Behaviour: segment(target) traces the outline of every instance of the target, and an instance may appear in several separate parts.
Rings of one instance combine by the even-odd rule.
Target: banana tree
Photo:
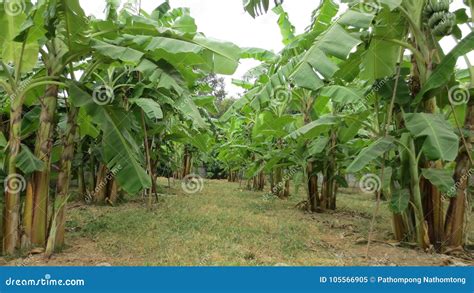
[[[358,45],[362,43],[361,39],[357,37],[360,31],[368,28],[374,16],[355,10],[351,10],[343,14],[341,18],[335,22],[331,21],[338,11],[338,6],[331,1],[323,1],[313,14],[313,23],[303,35],[294,36],[286,14],[279,5],[275,10],[280,15],[279,22],[286,46],[281,53],[281,57],[272,61],[260,79],[256,87],[246,95],[251,97],[251,105],[256,109],[265,108],[276,98],[280,96],[291,96],[291,88],[304,89],[305,93],[300,90],[293,102],[299,105],[295,110],[301,113],[304,126],[295,133],[306,133],[319,126],[320,121],[313,121],[318,116],[313,114],[313,105],[320,104],[318,96],[325,96],[332,99],[344,91],[344,87],[331,80],[335,77],[343,80],[352,76],[345,76],[346,70],[354,60],[347,60],[350,52]],[[335,207],[335,193],[336,167],[333,160],[324,169],[325,175],[324,194],[331,198],[327,206]],[[308,197],[315,203],[317,178],[314,171],[315,167],[311,162],[303,168],[309,172],[308,182],[311,193]],[[335,151],[337,128],[331,131],[331,151]],[[241,107],[242,103],[238,102],[232,110],[237,110]],[[335,153],[331,153],[329,157],[335,157]],[[283,95],[279,94],[283,89]]]
[[[449,1],[404,1],[399,3],[384,3],[378,8],[373,32],[368,38],[369,48],[361,58],[361,78],[371,81],[392,76],[390,95],[383,100],[383,95],[376,95],[376,110],[381,121],[382,137],[362,152],[359,156],[381,152],[384,158],[390,157],[391,144],[381,144],[393,129],[403,133],[396,142],[403,146],[392,159],[399,159],[403,161],[410,178],[392,174],[389,179],[402,185],[397,188],[393,187],[387,193],[392,192],[392,202],[396,211],[394,218],[395,235],[401,240],[412,234],[422,248],[433,246],[440,251],[446,244],[446,235],[444,229],[443,198],[447,186],[453,185],[452,172],[447,166],[455,160],[459,149],[458,145],[459,135],[464,139],[458,123],[449,123],[444,116],[453,109],[448,88],[456,85],[451,81],[454,76],[454,66],[458,58],[472,49],[471,34],[460,40],[458,46],[445,56],[439,44],[440,37],[452,34],[460,38],[458,24],[467,21],[455,17],[449,10]],[[411,59],[401,58],[405,49],[411,53]],[[460,120],[456,116],[461,112],[455,111],[453,120]],[[458,226],[463,227],[464,223],[457,221]],[[457,175],[454,180],[460,180]],[[416,223],[414,228],[411,223]]]
[[[470,129],[470,108],[452,101],[454,89],[463,88],[455,78],[455,66],[457,59],[472,50],[472,33],[463,37],[459,25],[471,21],[462,8],[454,13],[449,11],[450,2],[439,0],[417,1],[384,1],[348,1],[349,10],[336,19],[338,8],[332,1],[323,1],[313,14],[314,22],[306,33],[297,37],[282,51],[283,63],[278,75],[272,77],[257,99],[260,104],[271,99],[272,89],[288,83],[311,91],[314,96],[330,95],[333,102],[349,97],[352,101],[365,102],[366,109],[373,112],[368,118],[371,125],[364,125],[370,136],[365,139],[374,142],[366,147],[347,168],[348,172],[361,171],[356,165],[377,158],[377,168],[382,176],[383,192],[389,196],[394,214],[395,234],[399,240],[413,236],[424,249],[433,246],[440,251],[445,245],[460,246],[463,240],[465,200],[467,183],[462,180],[471,164],[470,139],[462,129],[461,122],[464,118],[466,129]],[[447,186],[454,186],[453,179],[464,184],[455,184],[459,197],[450,198],[446,225],[443,212],[443,194]],[[253,16],[269,9],[269,1],[248,1],[243,4]],[[459,44],[448,54],[444,53],[439,42],[442,37],[452,35]],[[370,87],[370,93],[354,95],[354,87],[348,86],[348,82],[355,82],[363,88]],[[408,170],[403,175],[390,169],[396,161]],[[456,172],[453,177],[449,167],[458,156]],[[472,11],[472,1],[464,1],[465,5]],[[463,97],[469,97],[472,90],[466,89]],[[355,139],[359,140],[364,133],[360,130]],[[471,105],[467,98],[463,104]],[[348,62],[333,62],[338,59]]]
[[[191,87],[198,78],[209,72],[231,74],[237,67],[240,51],[235,45],[207,38],[197,31],[188,9],[170,9],[167,1],[149,15],[141,11],[136,16],[129,8],[119,11],[118,1],[109,1],[107,20],[97,20],[86,17],[78,1],[40,1],[34,4],[26,0],[24,9],[14,16],[9,10],[10,6],[4,4],[0,9],[0,21],[4,30],[0,38],[3,50],[0,56],[2,97],[8,96],[7,103],[2,109],[7,115],[2,115],[2,119],[9,119],[10,127],[2,130],[2,138],[9,137],[1,146],[8,148],[6,159],[6,187],[4,213],[3,253],[13,254],[21,241],[27,247],[30,242],[39,246],[47,246],[47,256],[64,244],[65,204],[70,195],[69,188],[72,166],[76,147],[82,150],[86,136],[101,143],[98,153],[109,170],[119,169],[112,184],[113,189],[134,193],[149,187],[154,180],[150,155],[155,140],[147,133],[162,116],[161,106],[171,101],[176,112],[186,113],[201,130],[206,125],[191,97]],[[49,206],[49,188],[53,147],[63,152],[59,161],[58,181],[52,215],[48,215]],[[115,80],[119,82],[124,78],[144,85],[133,93],[125,86],[108,88],[106,67],[127,73]],[[14,188],[18,170],[22,170],[26,187],[26,194],[22,228],[20,234],[20,193],[24,190]],[[101,88],[107,97],[111,94],[118,99],[115,103],[103,103],[100,96]],[[22,141],[33,144],[30,137],[36,131],[34,153]],[[26,101],[29,112],[25,116],[27,122],[22,128],[23,109]],[[142,146],[148,154],[146,160],[140,155]],[[84,186],[85,177],[82,170],[79,176]],[[90,174],[95,172],[95,166],[91,163]],[[132,133],[138,129],[143,138]],[[57,131],[61,139],[54,139]],[[138,112],[142,119],[136,120]]]
[[[50,52],[46,52],[40,47],[46,44],[47,34],[43,14],[50,10],[51,6],[43,0],[33,6],[28,0],[22,8],[14,14],[8,5],[2,5],[0,12],[0,19],[4,31],[0,41],[4,49],[1,56],[2,71],[5,78],[1,81],[1,85],[9,97],[10,119],[8,150],[8,167],[5,192],[3,252],[7,254],[12,254],[19,243],[18,239],[20,235],[18,228],[20,224],[19,219],[20,193],[25,187],[15,188],[14,178],[23,178],[17,172],[17,165],[23,161],[21,157],[22,152],[29,152],[25,146],[21,147],[22,111],[26,98],[31,105],[37,97],[37,93],[27,96],[30,91],[38,87],[47,87],[44,93],[42,121],[47,123],[38,139],[35,152],[38,156],[42,154],[43,158],[39,159],[31,154],[30,158],[35,162],[28,170],[22,170],[26,173],[35,172],[31,180],[39,180],[44,183],[38,190],[37,202],[33,205],[34,190],[31,184],[27,187],[27,202],[23,226],[22,243],[27,246],[32,239],[36,242],[43,242],[46,230],[46,209],[47,199],[43,195],[47,192],[48,176],[46,172],[49,152],[49,143],[47,139],[54,127],[51,123],[53,119],[49,119],[53,110],[58,87],[66,85],[58,80],[61,67],[54,58],[60,58],[64,52],[61,49],[50,47]],[[40,50],[43,56],[41,63],[49,69],[44,70],[36,67]],[[33,235],[32,224],[38,227]],[[60,45],[59,39],[55,45]],[[33,210],[37,211],[35,217]]]

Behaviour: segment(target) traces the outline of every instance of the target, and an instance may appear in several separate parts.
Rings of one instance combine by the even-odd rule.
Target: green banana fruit
[[[423,10],[423,18],[425,22],[434,35],[439,36],[445,36],[450,34],[456,24],[456,18],[454,14],[449,11],[450,0],[428,0]]]

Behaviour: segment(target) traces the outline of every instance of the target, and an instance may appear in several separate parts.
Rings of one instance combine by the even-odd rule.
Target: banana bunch
[[[428,0],[428,1],[423,10],[423,16],[425,21],[431,30],[434,35],[439,36],[446,36],[451,33],[453,28],[456,24],[456,17],[453,13],[449,12],[450,0]]]

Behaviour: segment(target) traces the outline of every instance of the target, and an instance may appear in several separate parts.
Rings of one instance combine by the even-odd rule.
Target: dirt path
[[[308,214],[294,207],[304,196],[300,194],[286,201],[266,199],[262,194],[240,189],[238,183],[208,180],[200,194],[188,195],[183,193],[178,183],[170,190],[163,190],[170,195],[164,196],[153,212],[147,212],[141,199],[134,199],[115,207],[100,207],[71,203],[69,207],[67,242],[69,246],[63,252],[46,261],[40,253],[13,260],[3,259],[3,264],[14,265],[189,265],[328,265],[473,265],[467,261],[447,256],[426,253],[410,248],[400,247],[390,241],[390,219],[385,206],[377,219],[375,241],[370,247],[369,258],[365,258],[367,233],[373,205],[370,195],[339,195],[337,212],[320,214]]]

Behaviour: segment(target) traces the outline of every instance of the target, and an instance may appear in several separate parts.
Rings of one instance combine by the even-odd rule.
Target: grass
[[[186,195],[176,190],[171,191],[180,193],[175,196],[165,197],[154,212],[145,212],[142,204],[134,203],[119,207],[103,207],[96,209],[84,209],[73,212],[67,226],[74,231],[74,226],[82,228],[71,237],[86,237],[98,240],[98,248],[111,256],[119,256],[125,253],[133,255],[137,258],[149,259],[149,264],[178,265],[259,265],[290,261],[304,262],[307,257],[305,253],[311,234],[318,235],[316,227],[309,225],[301,225],[299,211],[289,208],[288,202],[272,201],[265,201],[261,193],[238,190],[236,185],[213,181],[208,181],[202,193],[193,195]]]
[[[21,260],[24,265],[99,265],[104,263],[114,265],[174,265],[178,266],[213,265],[236,265],[240,266],[283,265],[440,265],[444,260],[443,256],[426,254],[417,250],[390,245],[390,216],[386,203],[382,203],[375,227],[375,243],[371,246],[370,257],[365,259],[367,234],[374,206],[373,195],[342,193],[338,195],[338,211],[321,214],[309,214],[296,208],[297,203],[304,199],[303,190],[286,200],[266,199],[263,192],[252,192],[240,188],[238,183],[229,183],[225,181],[206,180],[202,192],[190,195],[183,192],[178,181],[170,190],[162,190],[168,196],[162,196],[153,211],[147,211],[144,198],[127,198],[126,202],[114,207],[106,206],[88,206],[76,203],[69,204],[66,240],[69,246],[63,253],[57,254],[49,261],[34,256]],[[162,186],[166,185],[165,180],[160,181]]]

